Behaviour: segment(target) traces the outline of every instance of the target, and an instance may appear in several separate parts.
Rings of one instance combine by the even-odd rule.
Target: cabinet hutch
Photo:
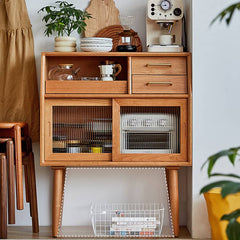
[[[41,141],[40,146],[41,150],[40,159],[42,166],[50,166],[54,172],[52,233],[53,237],[57,237],[63,188],[65,167],[74,167],[166,167],[175,236],[179,235],[178,206],[178,171],[181,166],[191,166],[192,146],[192,99],[191,76],[191,53],[118,53],[114,52],[106,53],[88,53],[84,52],[70,53],[49,53],[42,53],[41,64]],[[80,68],[78,77],[85,80],[67,80],[61,81],[48,78],[48,71],[59,64],[73,64],[75,68]],[[99,77],[99,65],[106,60],[122,65],[122,70],[115,81],[85,81],[86,77]]]

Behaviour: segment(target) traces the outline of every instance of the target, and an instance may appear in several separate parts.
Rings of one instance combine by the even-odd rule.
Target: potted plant
[[[210,223],[212,230],[212,239],[223,239],[236,240],[240,240],[240,222],[237,220],[240,216],[240,175],[232,174],[226,174],[213,172],[213,169],[216,163],[221,159],[229,160],[234,166],[237,156],[239,156],[240,151],[240,147],[236,147],[221,151],[209,157],[203,166],[208,165],[207,172],[209,178],[216,177],[220,177],[225,179],[223,180],[216,181],[204,186],[199,193],[203,193],[207,204]],[[222,221],[227,221],[227,223],[220,222]]]
[[[87,11],[83,11],[74,7],[74,5],[65,1],[56,1],[54,6],[51,5],[43,7],[37,12],[45,12],[46,14],[42,19],[45,23],[46,28],[44,32],[46,36],[50,36],[57,32],[57,36],[55,39],[55,51],[76,51],[76,38],[70,36],[75,29],[80,35],[85,29],[86,25],[85,20],[91,18],[91,13],[90,15]]]

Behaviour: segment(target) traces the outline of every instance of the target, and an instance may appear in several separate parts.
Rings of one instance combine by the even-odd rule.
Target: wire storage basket
[[[91,206],[91,214],[93,230],[96,237],[160,237],[162,232],[164,213],[164,206],[160,203],[116,203],[114,204],[95,204]]]

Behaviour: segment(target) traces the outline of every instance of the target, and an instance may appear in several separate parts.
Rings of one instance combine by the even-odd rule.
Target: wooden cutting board
[[[116,8],[115,3],[113,0],[91,0],[90,4],[86,10],[87,12],[92,14],[92,18],[88,19],[85,21],[87,25],[85,33],[85,37],[95,37],[98,32],[102,29],[110,25],[118,25],[120,24],[119,15],[119,10]]]

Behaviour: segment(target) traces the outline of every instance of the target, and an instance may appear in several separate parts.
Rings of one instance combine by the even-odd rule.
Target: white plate
[[[81,44],[81,47],[111,47],[114,45],[112,44]]]
[[[112,41],[82,41],[79,43],[88,44],[112,44]]]
[[[108,52],[112,50],[112,46],[106,47],[82,47],[81,45],[81,50],[87,52]]]
[[[103,41],[112,41],[112,38],[106,38],[94,37],[91,37],[87,38],[81,38],[81,41],[90,41],[94,40]]]

